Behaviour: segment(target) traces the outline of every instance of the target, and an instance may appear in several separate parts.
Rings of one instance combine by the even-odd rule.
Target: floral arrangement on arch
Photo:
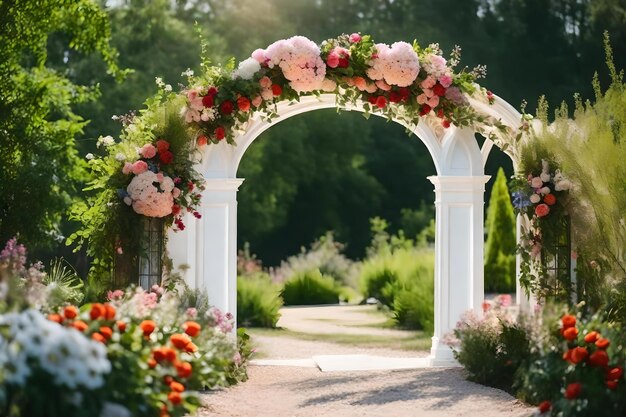
[[[480,66],[469,72],[454,72],[460,60],[460,48],[455,48],[449,59],[444,58],[437,43],[422,49],[417,43],[396,42],[391,45],[374,42],[370,36],[354,33],[325,41],[320,46],[301,35],[277,41],[263,49],[257,49],[235,69],[233,63],[224,70],[213,69],[203,76],[193,78],[193,71],[184,72],[189,76],[189,86],[184,92],[187,101],[182,115],[194,132],[199,146],[224,140],[233,145],[236,132],[242,129],[255,110],[270,118],[276,116],[276,103],[284,100],[297,101],[299,96],[335,93],[339,105],[363,101],[367,112],[378,112],[416,125],[422,116],[438,119],[437,129],[441,133],[452,124],[478,127],[483,123],[507,130],[497,121],[478,114],[469,104],[466,96],[471,96],[492,104],[496,98],[493,94],[477,85],[475,81],[485,75],[485,66]]]
[[[520,283],[541,298],[547,290],[545,282],[548,277],[541,256],[551,252],[556,243],[562,240],[562,227],[563,217],[568,215],[566,209],[569,193],[573,186],[571,181],[559,170],[551,170],[550,162],[545,159],[541,159],[541,168],[536,164],[536,169],[524,175],[516,175],[510,183],[512,202],[516,213],[525,215],[526,221],[522,221],[521,230],[521,237],[518,249],[521,255],[521,268]]]

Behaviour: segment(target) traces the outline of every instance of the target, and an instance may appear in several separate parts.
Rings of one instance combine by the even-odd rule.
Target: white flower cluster
[[[377,51],[376,57],[369,62],[370,67],[367,71],[367,76],[373,80],[384,80],[387,84],[402,87],[410,86],[414,82],[418,75],[420,68],[419,60],[417,54],[411,45],[405,42],[397,42],[389,46],[385,44],[376,44]]]
[[[127,187],[127,191],[131,200],[132,208],[138,213],[150,217],[164,217],[171,214],[174,198],[172,192],[175,186],[173,180],[162,173],[156,174],[149,170],[135,176]]]
[[[286,40],[280,40],[272,44],[264,51],[256,50],[254,58],[258,60],[261,55],[263,60],[271,69],[276,65],[280,67],[286,79],[290,81],[290,85],[296,92],[308,92],[321,89],[326,73],[326,65],[320,55],[320,50],[318,45],[305,37],[299,36],[295,36]]]
[[[8,313],[0,317],[0,326],[8,327],[8,339],[4,339],[0,334],[0,366],[4,371],[5,382],[22,387],[32,372],[31,364],[35,363],[50,375],[56,385],[62,385],[72,389],[83,387],[90,389],[100,388],[104,383],[104,375],[110,373],[111,365],[107,357],[106,347],[100,343],[89,339],[75,329],[63,327],[57,323],[49,321],[38,311],[33,308],[19,313]]]
[[[105,146],[106,147],[111,146],[115,144],[115,140],[112,136],[108,135],[109,136],[100,136],[97,141],[97,147]]]
[[[260,64],[255,58],[249,58],[240,62],[237,69],[233,72],[232,77],[233,79],[240,78],[246,80],[251,80],[256,72],[258,72],[261,68]]]

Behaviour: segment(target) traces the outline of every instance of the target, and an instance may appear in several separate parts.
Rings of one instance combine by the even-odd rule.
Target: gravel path
[[[461,368],[323,373],[314,368],[267,366],[249,366],[249,381],[227,389],[213,391],[202,396],[205,406],[197,412],[200,417],[401,417],[443,416],[519,417],[532,415],[534,409],[526,406],[504,392],[467,381]],[[322,307],[318,308],[284,309],[279,325],[294,331],[317,334],[355,331],[359,334],[388,335],[392,337],[406,337],[406,332],[390,329],[363,327],[365,321],[375,322],[381,318],[367,311],[368,307]],[[410,352],[397,350],[358,348],[325,342],[299,340],[292,337],[257,336],[253,339],[268,359],[300,359],[322,354],[365,354],[385,356],[425,356],[428,352]]]

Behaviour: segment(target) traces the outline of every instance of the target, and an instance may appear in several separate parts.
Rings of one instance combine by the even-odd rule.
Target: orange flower
[[[84,332],[88,327],[88,326],[85,322],[80,320],[77,320],[70,324],[70,326],[81,332]]]
[[[550,410],[551,408],[551,402],[546,400],[546,401],[541,402],[538,407],[540,413],[544,413]]]
[[[187,378],[191,376],[192,372],[192,365],[188,362],[177,362],[174,364],[178,375],[181,378]]]
[[[570,349],[565,352],[564,352],[562,356],[563,360],[567,361],[571,361],[571,356],[573,349]]]
[[[50,314],[47,316],[48,320],[61,324],[63,323],[63,318],[61,315],[54,313],[55,314]]]
[[[79,313],[78,309],[74,306],[70,305],[65,307],[63,313],[66,319],[73,319],[77,317]]]
[[[563,336],[566,340],[571,341],[577,340],[576,339],[578,335],[578,329],[575,327],[567,327],[563,332]]]
[[[164,404],[161,408],[160,410],[159,417],[170,417],[170,414],[169,414],[167,405]]]
[[[149,336],[156,328],[156,324],[154,321],[150,320],[145,320],[141,322],[139,326],[143,332],[145,336]]]
[[[575,326],[576,322],[576,317],[572,315],[568,314],[564,314],[566,315],[562,316],[561,320],[563,327],[563,328],[567,328]]]
[[[609,380],[617,380],[623,377],[623,368],[619,367],[614,367],[607,371],[607,374],[606,379]]]
[[[177,405],[181,403],[182,401],[181,393],[172,391],[168,395],[168,399],[172,404]]]
[[[178,349],[184,349],[191,341],[187,335],[185,334],[175,334],[170,337],[170,342]]]
[[[153,350],[153,358],[158,362],[162,362],[166,359],[165,352],[164,352],[162,347],[160,347]]]
[[[570,399],[577,399],[580,394],[582,390],[582,385],[579,383],[572,383],[567,386],[567,387],[565,391],[565,398]]]
[[[201,330],[201,326],[197,323],[193,321],[188,321],[183,324],[183,328],[186,334],[190,335],[188,336],[194,337],[198,335]]]
[[[610,342],[608,339],[604,338],[599,338],[595,343],[595,344],[598,348],[603,350],[607,348],[610,344]]]
[[[106,326],[104,326],[99,328],[99,332],[108,340],[111,339],[113,332],[111,328]]]
[[[618,381],[616,380],[612,380],[610,381],[606,381],[606,385],[608,389],[614,390],[616,389],[618,385]]]
[[[105,315],[105,309],[103,305],[99,303],[95,303],[91,305],[90,314],[89,312],[91,320],[96,320]]]
[[[124,333],[126,330],[126,326],[127,326],[125,322],[120,320],[121,321],[117,321],[116,324],[118,328],[118,330],[122,333]]]
[[[105,337],[101,334],[97,332],[96,332],[91,335],[91,337],[92,339],[99,342],[104,343],[106,343],[106,341]]]
[[[194,343],[190,342],[185,346],[184,350],[188,353],[195,353],[198,349],[198,348]]]
[[[609,359],[607,354],[606,351],[602,350],[597,350],[589,356],[589,363],[591,366],[604,367],[608,366]]]
[[[176,359],[177,355],[175,350],[168,347],[163,347],[163,350],[165,355],[165,359],[170,362],[174,362]]]
[[[107,302],[104,306],[105,310],[105,316],[106,320],[114,320],[116,315],[116,310],[114,306],[108,303]]]
[[[570,360],[572,363],[577,364],[583,361],[587,358],[589,354],[586,348],[584,347],[576,347],[571,351]]]
[[[592,331],[585,335],[584,339],[586,343],[594,343],[600,338],[600,334],[599,333],[595,331]]]
[[[147,362],[148,366],[152,369],[156,367],[157,363],[157,361],[153,358],[149,358]]]
[[[169,386],[174,380],[172,376],[168,375],[165,375],[163,378],[163,382],[167,385]]]
[[[172,381],[169,385],[171,390],[175,392],[183,392],[185,389],[184,385],[178,382],[174,381]]]

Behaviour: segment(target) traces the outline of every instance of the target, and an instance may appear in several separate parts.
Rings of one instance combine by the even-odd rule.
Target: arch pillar
[[[480,176],[431,176],[427,178],[434,184],[436,216],[434,310],[434,329],[430,359],[432,366],[458,366],[454,358],[450,347],[443,343],[444,336],[453,331],[462,314],[469,309],[481,314],[484,295],[484,197],[485,185],[490,176]]]

